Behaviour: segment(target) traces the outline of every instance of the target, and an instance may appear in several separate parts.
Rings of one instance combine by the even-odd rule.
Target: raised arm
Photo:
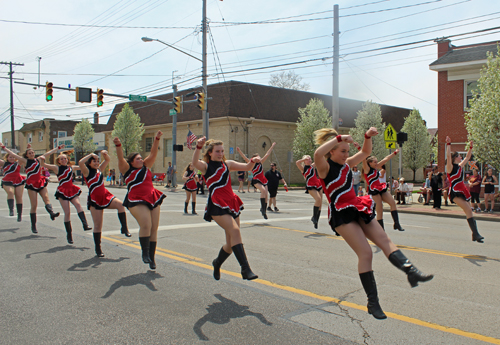
[[[47,157],[51,155],[52,154],[59,152],[57,151],[65,147],[65,145],[63,144],[45,153],[43,156]]]
[[[447,164],[446,162],[447,173],[450,174],[453,168],[453,163],[451,159],[451,140],[447,135],[446,140],[446,156]]]
[[[102,172],[100,173],[104,172],[104,171],[106,167],[109,163],[110,161],[110,157],[107,150],[103,150],[102,149],[101,154],[104,157],[104,161],[100,163],[99,170]]]
[[[472,152],[473,144],[474,143],[470,142],[468,151],[465,158],[460,162],[459,166],[460,165],[463,169],[464,167],[470,159],[472,155]]]
[[[160,131],[158,131],[155,138],[154,142],[152,146],[150,154],[144,159],[144,165],[146,165],[149,169],[153,166],[156,159],[158,153],[158,149],[161,137],[164,134]]]
[[[42,166],[56,173],[58,173],[58,166],[50,164],[45,163],[46,157],[43,155],[37,158]]]
[[[91,156],[92,157],[95,159],[99,159],[97,155],[93,153],[91,153],[86,156],[80,159],[78,163],[78,164],[83,175],[86,177],[89,175],[89,171],[86,165],[85,164]]]
[[[124,174],[128,171],[129,167],[128,163],[124,157],[122,146],[120,139],[116,136],[113,140],[113,142],[115,146],[118,160],[118,164],[119,170],[122,174]]]
[[[246,164],[239,162],[238,162],[231,160],[227,160],[226,163],[227,166],[230,171],[247,171],[252,170],[255,164],[260,162],[260,160],[254,157],[255,158],[250,159]]]
[[[206,141],[206,137],[204,136],[197,140],[197,144],[195,149],[193,153],[192,162],[193,167],[201,171],[203,176],[206,172],[207,168],[207,163],[203,161],[199,160],[200,153]]]
[[[303,169],[302,163],[308,158],[302,158],[304,159],[297,160],[296,163],[297,168],[301,171],[302,174],[304,171],[304,167]]]
[[[244,153],[243,155],[243,153],[238,146],[236,149],[237,151],[240,155],[245,161],[246,162],[248,163],[250,160],[247,156],[246,157]]]
[[[27,162],[27,159],[14,153],[9,149],[2,143],[0,143],[1,148],[7,152],[8,154],[13,156],[20,162],[24,164]]]
[[[276,142],[273,142],[272,146],[270,148],[266,153],[261,159],[261,163],[264,163],[270,155],[272,151],[276,144]]]
[[[316,149],[314,156],[314,161],[316,165],[316,169],[318,173],[318,177],[322,178],[322,179],[326,177],[329,171],[329,164],[325,158],[325,155],[331,151],[335,145],[342,141],[344,141],[348,143],[352,143],[354,141],[350,135],[337,135],[337,136],[326,142]]]
[[[368,164],[366,163],[366,159],[372,152],[372,137],[378,135],[378,131],[375,127],[371,127],[364,135],[365,138],[363,143],[363,147],[359,150],[359,144],[354,146],[358,147],[358,152],[351,157],[350,156],[347,160],[348,165],[352,167],[357,165],[363,161],[363,170],[369,171]]]

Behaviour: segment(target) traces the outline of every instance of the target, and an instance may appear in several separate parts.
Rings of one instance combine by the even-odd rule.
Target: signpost
[[[170,109],[169,111],[169,115],[172,116],[177,114],[178,113],[174,110],[176,109]]]
[[[386,146],[390,151],[390,153],[392,153],[392,149],[396,149],[397,135],[397,134],[394,128],[391,124],[388,124],[384,132],[384,138]],[[390,171],[388,182],[391,187],[391,193],[393,193],[392,188],[392,160],[389,161],[390,167],[389,171]]]
[[[134,101],[143,102],[147,102],[147,96],[135,95],[131,95],[130,93],[129,98],[129,100]]]

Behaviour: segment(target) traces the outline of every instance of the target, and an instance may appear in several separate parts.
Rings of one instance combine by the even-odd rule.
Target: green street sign
[[[129,100],[134,101],[143,102],[147,102],[147,96],[135,95],[129,95]]]
[[[172,116],[177,114],[178,113],[174,110],[176,109],[170,109],[169,111],[169,115]]]

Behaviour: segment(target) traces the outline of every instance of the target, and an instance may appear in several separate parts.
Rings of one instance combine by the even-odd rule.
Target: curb
[[[446,211],[442,213],[434,213],[416,210],[411,210],[406,208],[402,209],[403,208],[398,208],[398,213],[403,213],[416,214],[440,217],[454,218],[465,219],[465,214],[457,214],[445,213]],[[500,218],[496,218],[483,216],[476,216],[476,213],[474,217],[477,220],[495,222],[500,222]],[[390,208],[384,208],[384,212],[390,212]]]

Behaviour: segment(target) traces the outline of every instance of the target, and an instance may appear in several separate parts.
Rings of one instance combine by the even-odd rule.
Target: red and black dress
[[[88,167],[89,173],[87,177],[84,177],[86,183],[89,189],[89,192],[87,202],[87,206],[89,211],[91,206],[98,210],[104,209],[108,207],[111,203],[115,196],[112,194],[105,188],[103,180],[103,175],[100,170]]]
[[[161,205],[166,196],[161,192],[154,188],[152,180],[152,173],[145,165],[141,168],[136,168],[130,167],[124,176],[125,183],[127,184],[127,192],[123,204],[125,207],[130,208],[140,204],[145,205],[151,210]]]
[[[4,172],[4,176],[1,183],[2,188],[5,186],[11,186],[16,187],[25,184],[26,180],[25,176],[20,175],[20,166],[17,161],[13,163],[11,163],[5,162],[4,166],[3,167]]]
[[[471,197],[470,193],[463,181],[462,172],[462,168],[457,164],[453,164],[453,169],[448,175],[449,180],[451,185],[450,190],[449,197],[451,202],[453,202],[454,198],[457,197],[461,198],[467,201],[469,201]]]
[[[368,184],[368,188],[367,193],[370,195],[375,195],[382,194],[387,191],[387,184],[385,183],[381,183],[379,180],[379,175],[380,177],[379,171],[371,167],[368,174],[364,174],[366,180]]]
[[[243,211],[243,202],[233,191],[231,185],[231,180],[228,167],[224,162],[210,161],[207,165],[207,170],[204,176],[209,193],[205,210],[204,219],[209,222],[212,220],[212,216],[217,216],[229,214],[234,218],[238,218],[242,209]]]
[[[347,224],[361,218],[367,225],[375,216],[374,208],[375,204],[370,195],[357,197],[353,188],[352,172],[348,164],[342,165],[327,159],[330,167],[327,177],[321,180],[327,198],[329,203],[329,223],[333,231],[337,234],[335,228],[343,224]]]
[[[59,183],[59,185],[56,190],[55,197],[57,199],[67,200],[71,200],[81,194],[81,189],[73,184],[73,169],[69,166],[59,166],[57,175]]]
[[[48,185],[48,178],[41,175],[41,166],[40,162],[36,159],[32,160],[33,159],[27,159],[27,162],[25,168],[27,175],[26,183],[25,188],[31,190],[38,192],[44,188]]]
[[[256,163],[253,168],[252,170],[253,176],[251,183],[252,186],[255,187],[255,184],[259,183],[265,186],[269,183],[263,172],[263,167],[261,163]]]
[[[321,191],[322,187],[320,179],[317,177],[316,170],[314,167],[308,165],[304,165],[303,170],[303,175],[306,180],[306,189],[309,190],[315,189],[313,190]]]
[[[186,170],[187,174],[188,180],[187,179],[182,188],[183,189],[184,189],[191,192],[197,191],[197,184],[194,178],[196,175],[195,171],[193,171],[188,169]]]

